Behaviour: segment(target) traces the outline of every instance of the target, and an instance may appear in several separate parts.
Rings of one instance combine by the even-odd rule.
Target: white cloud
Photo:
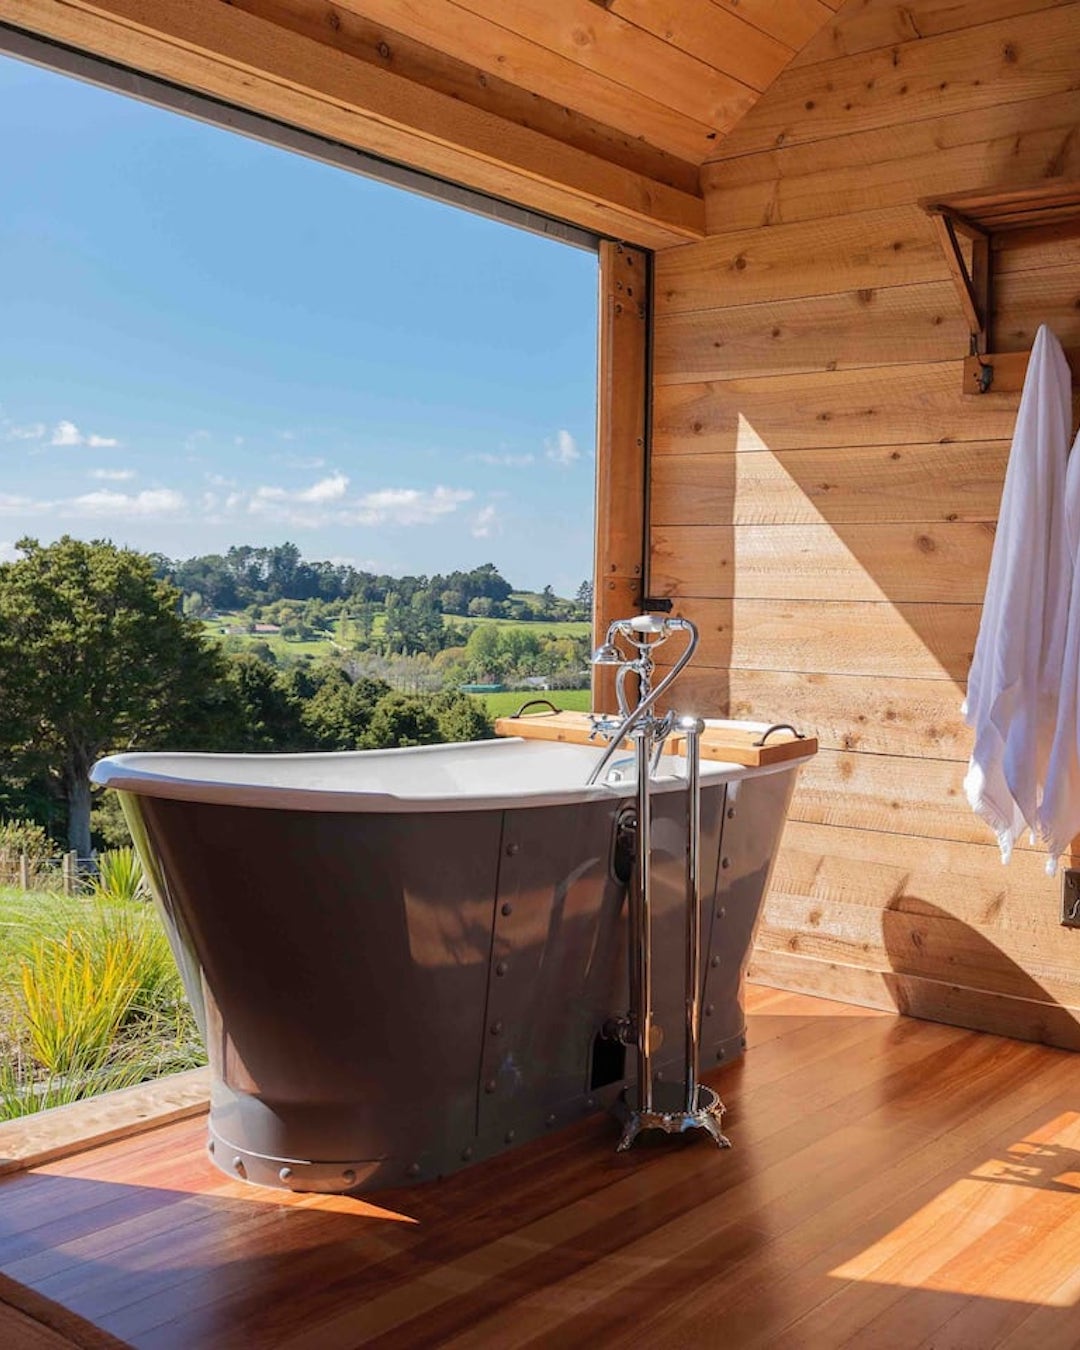
[[[554,441],[546,440],[545,445],[547,458],[564,466],[569,466],[581,457],[581,452],[572,434],[567,429],[559,429]]]
[[[118,469],[96,468],[89,472],[89,477],[103,481],[130,481],[136,477],[135,471],[131,469]]]
[[[344,474],[338,473],[317,482],[307,489],[300,491],[297,495],[297,500],[308,503],[321,503],[341,500],[346,496],[349,480]]]
[[[56,504],[58,513],[64,516],[147,518],[175,515],[184,510],[187,503],[182,493],[170,489],[149,489],[132,495],[103,489],[67,500]]]
[[[0,516],[32,516],[49,515],[67,519],[91,519],[116,518],[127,519],[175,516],[186,508],[186,501],[182,493],[169,489],[153,489],[131,494],[104,489],[69,498],[37,499],[10,494],[0,494]]]
[[[498,519],[495,506],[489,504],[481,509],[477,514],[472,523],[471,530],[472,536],[479,539],[490,537],[494,534],[501,533],[501,523]]]
[[[527,453],[517,455],[510,453],[495,454],[486,452],[471,453],[467,458],[472,461],[492,466],[517,467],[524,467],[535,463],[535,454]]]
[[[4,438],[9,440],[24,441],[39,441],[44,438],[47,428],[45,424],[39,422],[22,426],[11,424],[5,424]]]
[[[304,489],[292,490],[277,486],[262,485],[247,499],[247,510],[251,514],[291,526],[313,528],[329,524],[375,526],[387,524],[402,526],[429,524],[455,511],[475,496],[471,490],[439,486],[429,491],[410,488],[389,488],[352,496],[348,495],[348,478],[342,474],[335,474]]]
[[[85,434],[70,420],[63,419],[57,423],[53,430],[49,444],[56,447],[75,447],[84,445],[94,448],[116,448],[120,443],[117,438],[105,437],[95,433]]]

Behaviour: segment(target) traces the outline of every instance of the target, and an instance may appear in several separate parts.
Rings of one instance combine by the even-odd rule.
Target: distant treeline
[[[232,546],[223,554],[208,554],[176,562],[160,554],[151,555],[157,576],[178,588],[187,597],[197,596],[206,608],[221,611],[234,611],[284,600],[333,602],[423,608],[439,613],[477,617],[541,618],[555,621],[588,618],[591,605],[591,583],[583,582],[572,602],[558,598],[549,585],[532,597],[511,598],[515,590],[491,562],[468,571],[456,570],[447,574],[396,577],[366,572],[345,564],[304,560],[297,545],[288,542],[270,547]]]

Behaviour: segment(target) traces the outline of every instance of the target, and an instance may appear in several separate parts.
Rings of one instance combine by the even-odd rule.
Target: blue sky
[[[0,465],[0,560],[19,537],[97,536],[176,557],[292,538],[308,558],[338,558],[375,571],[424,573],[494,562],[515,585],[572,593],[591,570],[595,425],[596,257],[301,158],[12,60],[0,58]]]

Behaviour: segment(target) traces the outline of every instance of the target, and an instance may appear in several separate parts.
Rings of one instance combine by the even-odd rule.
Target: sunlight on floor
[[[928,1204],[858,1256],[829,1272],[841,1279],[1064,1307],[1080,1301],[1080,1112],[1066,1112],[974,1169],[969,1175],[951,1184]]]

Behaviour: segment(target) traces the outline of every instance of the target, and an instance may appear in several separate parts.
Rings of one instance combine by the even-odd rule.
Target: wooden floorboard
[[[538,1347],[652,1345],[887,1350],[1019,1350],[1080,1344],[1080,1064],[1067,1052],[767,989],[749,989],[749,1054],[708,1078],[727,1102],[732,1151],[717,1152],[704,1140],[646,1139],[628,1155],[614,1155],[615,1126],[601,1116],[438,1183],[357,1200],[260,1191],[220,1175],[203,1156],[205,1120],[186,1120],[0,1180],[0,1270],[48,1308],[66,1309],[139,1350],[346,1350],[356,1347]]]

